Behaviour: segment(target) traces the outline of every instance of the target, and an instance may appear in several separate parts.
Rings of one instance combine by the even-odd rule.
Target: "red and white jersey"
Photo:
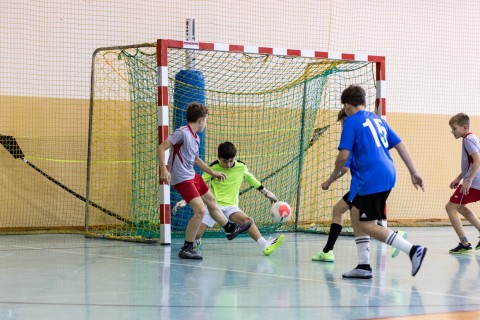
[[[196,132],[192,131],[191,127],[187,124],[186,126],[178,127],[173,134],[169,135],[167,139],[173,144],[173,146],[169,156],[168,163],[169,169],[171,176],[171,185],[175,185],[184,181],[190,180],[194,178],[195,174],[194,166],[196,157],[199,157],[199,151],[200,139]]]
[[[480,144],[478,138],[474,134],[470,133],[463,138],[462,147],[462,154],[461,163],[462,177],[464,178],[470,175],[471,168],[473,163],[473,159],[472,154],[480,152]],[[471,187],[472,188],[480,190],[480,170],[478,170],[475,177],[473,177]]]

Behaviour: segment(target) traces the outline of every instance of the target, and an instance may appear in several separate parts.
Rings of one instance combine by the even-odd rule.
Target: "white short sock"
[[[265,237],[261,237],[256,241],[258,245],[259,245],[262,250],[265,249],[266,245],[267,245],[267,241],[263,238]]]

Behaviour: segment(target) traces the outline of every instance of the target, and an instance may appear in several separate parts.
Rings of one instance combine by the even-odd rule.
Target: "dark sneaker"
[[[367,270],[356,268],[342,274],[343,279],[344,278],[363,279],[370,279],[373,277],[372,272],[372,270]]]
[[[412,250],[413,252],[413,256],[411,253],[412,272],[412,276],[415,276],[419,270],[422,264],[422,263],[427,251],[427,248],[425,247],[420,246],[416,245],[417,246],[413,246]]]
[[[476,245],[475,250],[480,250],[480,240],[479,243]]]
[[[192,248],[184,248],[182,247],[179,252],[178,256],[183,259],[191,259],[200,260],[204,258],[196,251]]]
[[[450,254],[463,254],[472,252],[472,247],[470,243],[468,241],[466,246],[460,243],[459,242],[458,246],[450,250],[449,251]],[[476,248],[479,247],[480,243],[479,244]]]
[[[235,224],[234,230],[230,232],[227,232],[225,231],[226,236],[228,240],[232,240],[234,239],[240,234],[246,231],[250,228],[251,224],[251,222],[247,222],[246,224]]]

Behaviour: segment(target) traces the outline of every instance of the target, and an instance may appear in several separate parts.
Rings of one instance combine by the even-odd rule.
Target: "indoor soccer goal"
[[[271,203],[256,190],[244,184],[240,193],[240,206],[249,215],[253,217],[262,233],[281,231],[325,232],[330,224],[332,207],[349,188],[350,177],[346,176],[333,184],[330,191],[322,191],[320,185],[330,174],[336,156],[341,127],[336,121],[338,112],[342,107],[340,100],[341,91],[351,84],[359,84],[366,90],[368,98],[368,110],[384,115],[385,98],[382,91],[385,72],[384,57],[302,50],[166,40],[158,40],[156,44],[148,44],[111,48],[102,48],[95,51],[92,67],[92,89],[90,119],[87,207],[87,227],[90,235],[102,237],[142,241],[153,241],[161,237],[161,243],[169,243],[170,236],[182,235],[191,213],[188,206],[171,215],[171,209],[180,198],[173,188],[159,184],[156,149],[159,143],[177,128],[186,124],[185,109],[190,102],[199,101],[209,107],[209,122],[201,137],[200,156],[207,164],[217,160],[217,146],[224,141],[232,141],[238,149],[237,159],[246,163],[251,173],[282,200],[291,204],[294,216],[287,224],[275,224],[269,214]],[[207,232],[209,236],[224,235],[218,227]]]

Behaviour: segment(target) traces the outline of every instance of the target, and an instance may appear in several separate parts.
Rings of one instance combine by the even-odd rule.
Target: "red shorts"
[[[456,204],[466,204],[476,202],[480,200],[480,190],[472,188],[469,189],[469,193],[467,194],[462,194],[461,191],[462,185],[460,184],[456,189],[454,193],[450,198],[450,202]]]
[[[201,196],[207,193],[209,189],[208,185],[206,184],[198,173],[196,173],[193,179],[181,182],[173,186],[180,194],[184,200],[188,203],[193,199]]]

